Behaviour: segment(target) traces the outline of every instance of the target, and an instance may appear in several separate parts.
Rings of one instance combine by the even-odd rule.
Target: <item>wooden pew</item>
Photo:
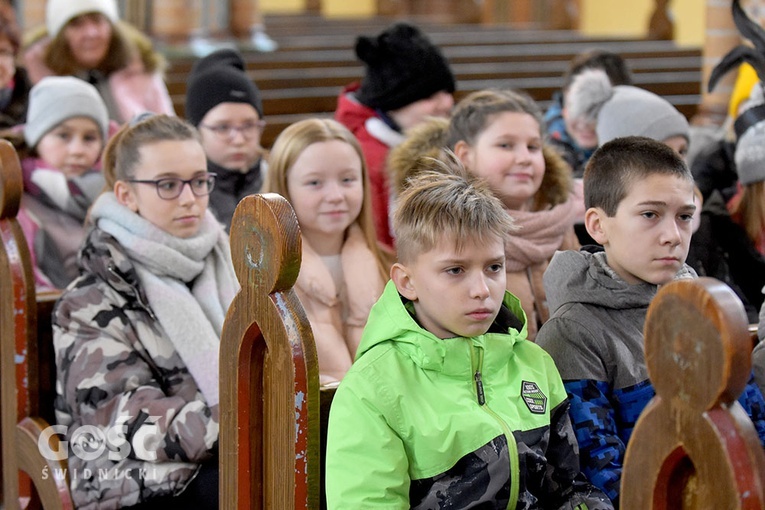
[[[362,78],[364,72],[361,65],[351,66],[309,68],[291,67],[268,69],[247,68],[247,76],[255,82],[261,91],[277,89],[312,86],[319,87],[340,87]],[[569,62],[562,60],[538,62],[501,62],[497,63],[469,62],[453,64],[451,67],[458,81],[492,79],[499,79],[545,77],[552,78],[562,84],[562,76],[569,66]],[[681,57],[640,57],[626,60],[634,75],[659,72],[697,72],[700,80],[702,59],[700,55]],[[170,95],[185,95],[187,72],[168,73],[166,80]]]
[[[338,94],[342,91],[340,86],[309,86],[265,90],[261,91],[265,119],[272,115],[317,112],[333,112],[336,108]],[[466,94],[473,91],[491,88],[508,88],[525,90],[538,101],[548,100],[560,89],[561,81],[559,76],[549,77],[499,78],[458,81],[457,86],[459,94]],[[642,73],[634,77],[636,85],[666,97],[699,93],[700,71]],[[186,95],[173,97],[173,102],[178,110],[184,109]]]
[[[231,252],[241,289],[230,306],[222,332],[220,354],[221,385],[220,464],[221,476],[220,493],[221,509],[240,510],[262,508],[320,508],[320,397],[317,353],[306,315],[293,289],[300,268],[301,254],[301,239],[296,217],[287,201],[277,194],[245,196],[235,211],[231,226]],[[327,409],[331,400],[331,392],[326,392],[323,400]]]
[[[608,41],[593,39],[575,40],[545,44],[528,43],[514,44],[484,44],[443,47],[443,53],[451,64],[475,62],[479,61],[500,63],[510,61],[540,62],[545,61],[570,61],[575,55],[595,47],[601,47],[617,53],[626,58],[638,58],[648,56],[672,56],[681,57],[699,55],[699,48],[681,48],[671,41],[657,41],[636,39]],[[248,68],[267,69],[275,69],[287,67],[297,67],[301,68],[322,67],[359,66],[353,51],[353,38],[345,47],[334,49],[305,49],[286,52],[277,51],[269,53],[247,52],[243,55]],[[171,72],[187,73],[196,59],[190,56],[168,54]]]
[[[751,339],[743,306],[729,287],[710,277],[696,280],[675,281],[662,287],[650,305],[645,326],[645,348],[648,371],[657,394],[641,414],[628,445],[623,470],[620,502],[622,510],[765,509],[765,455],[753,425],[737,400],[745,386],[751,371]]]
[[[0,237],[2,241],[0,252],[0,405],[2,409],[1,443],[2,447],[3,502],[6,510],[21,508],[73,509],[67,478],[57,477],[54,473],[66,473],[66,460],[60,461],[44,458],[38,446],[38,440],[53,419],[53,399],[55,395],[55,368],[52,343],[51,312],[58,294],[36,294],[30,256],[24,236],[16,218],[23,190],[22,176],[18,158],[11,144],[0,139]],[[57,436],[53,435],[48,443],[51,452],[63,451]]]

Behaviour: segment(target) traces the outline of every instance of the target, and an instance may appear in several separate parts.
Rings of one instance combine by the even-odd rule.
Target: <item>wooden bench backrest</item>
[[[0,253],[0,404],[2,411],[2,435],[3,500],[5,509],[28,508],[65,509],[73,508],[66,479],[57,478],[54,473],[65,473],[66,463],[46,459],[38,447],[38,440],[52,415],[55,376],[50,315],[57,294],[36,295],[30,256],[24,235],[16,218],[23,191],[22,173],[16,152],[10,143],[0,139],[0,235],[2,242]],[[58,439],[55,435],[49,444],[52,451],[59,451]]]
[[[244,510],[260,508],[319,508],[320,467],[319,442],[319,383],[317,355],[308,320],[293,288],[300,268],[301,256],[301,240],[296,217],[291,207],[283,197],[275,194],[246,196],[238,205],[231,224],[231,252],[241,289],[229,309],[221,337],[220,360],[221,382],[220,466],[221,472],[220,499],[223,510]]]
[[[729,510],[765,508],[765,455],[752,422],[736,400],[744,389],[751,371],[751,339],[743,306],[729,287],[710,277],[694,280],[676,281],[662,287],[650,305],[645,326],[645,351],[649,375],[657,394],[641,414],[628,445],[622,475],[621,510],[671,510],[717,508]]]

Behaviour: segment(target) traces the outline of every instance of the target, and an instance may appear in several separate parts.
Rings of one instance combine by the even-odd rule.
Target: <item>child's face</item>
[[[184,184],[179,196],[171,200],[160,198],[155,184],[139,183],[127,183],[119,180],[115,185],[115,194],[120,202],[165,232],[180,238],[189,238],[197,234],[204,218],[208,205],[209,195],[198,196],[193,193],[190,184]],[[177,178],[186,180],[207,175],[205,153],[197,140],[165,140],[140,147],[140,163],[136,166],[134,180],[157,180],[165,178]]]
[[[113,29],[110,21],[102,14],[93,12],[81,15],[70,20],[63,30],[64,37],[76,62],[85,69],[91,69],[97,67],[105,58],[109,49]]]
[[[226,169],[240,171],[245,174],[256,162],[260,155],[260,142],[263,128],[263,124],[256,109],[251,104],[227,102],[218,104],[207,112],[200,123],[200,130],[203,146],[206,154],[210,161]]]
[[[695,209],[693,183],[685,179],[671,175],[654,174],[632,183],[626,196],[620,203],[614,216],[609,218],[600,208],[591,208],[586,212],[585,221],[589,233],[596,241],[605,247],[608,265],[624,280],[630,284],[645,282],[660,285],[672,280],[685,261],[692,232],[692,219]]]
[[[76,177],[93,168],[101,153],[103,146],[102,134],[96,122],[88,117],[74,117],[64,121],[43,136],[38,143],[36,149],[40,158],[53,168],[60,170],[68,178]]]
[[[568,114],[568,110],[564,106],[562,114],[567,132],[578,146],[583,149],[593,149],[597,147],[598,141],[596,131],[596,123],[580,119],[574,119]]]
[[[440,91],[427,98],[419,100],[401,108],[388,113],[401,128],[403,132],[417,125],[423,121],[428,117],[449,117],[454,104],[453,95],[445,91]]]
[[[363,197],[362,163],[360,157],[351,145],[339,140],[332,140],[312,144],[305,148],[288,171],[287,178],[287,187],[292,207],[295,211],[302,233],[317,252],[324,255],[337,254],[341,248],[345,231],[358,217],[362,207]]]
[[[417,256],[413,262],[406,264],[396,263],[391,270],[391,276],[400,294],[414,302],[417,320],[422,327],[442,339],[456,337],[471,337],[484,334],[497,316],[502,303],[506,286],[504,241],[497,236],[483,243],[474,240],[466,240],[462,250],[457,250],[454,240],[445,235],[434,248]]]
[[[663,143],[672,149],[685,161],[687,160],[688,150],[688,142],[684,136],[678,135],[663,140]]]
[[[505,112],[493,116],[486,128],[478,135],[473,146],[468,145],[462,140],[455,145],[455,153],[472,173],[486,179],[491,187],[507,208],[517,210],[527,208],[540,186],[545,172],[545,164],[542,149],[542,141],[539,124],[534,117],[525,113]]]

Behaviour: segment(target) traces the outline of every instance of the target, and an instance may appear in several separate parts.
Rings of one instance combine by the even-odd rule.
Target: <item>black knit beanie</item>
[[[197,127],[207,112],[219,104],[224,102],[245,103],[252,105],[262,119],[263,114],[261,97],[258,88],[246,75],[244,62],[239,52],[233,49],[223,49],[214,52],[196,62],[188,76],[185,109],[185,115],[188,121]]]
[[[364,63],[366,72],[357,95],[358,100],[366,106],[384,111],[396,110],[419,100],[427,98],[440,91],[455,92],[455,79],[447,61],[441,52],[417,27],[401,21],[388,28],[376,37],[361,36],[357,38],[355,49],[356,55]]]

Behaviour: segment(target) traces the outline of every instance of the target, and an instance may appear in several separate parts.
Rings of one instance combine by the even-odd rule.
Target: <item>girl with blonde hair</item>
[[[387,278],[389,264],[377,241],[371,212],[368,173],[359,143],[349,130],[336,121],[328,119],[308,119],[291,125],[280,134],[272,148],[269,161],[269,170],[264,190],[281,194],[291,203],[297,217],[302,237],[302,264],[295,288],[311,324],[317,346],[322,383],[340,380],[351,366],[371,307],[380,296]]]

